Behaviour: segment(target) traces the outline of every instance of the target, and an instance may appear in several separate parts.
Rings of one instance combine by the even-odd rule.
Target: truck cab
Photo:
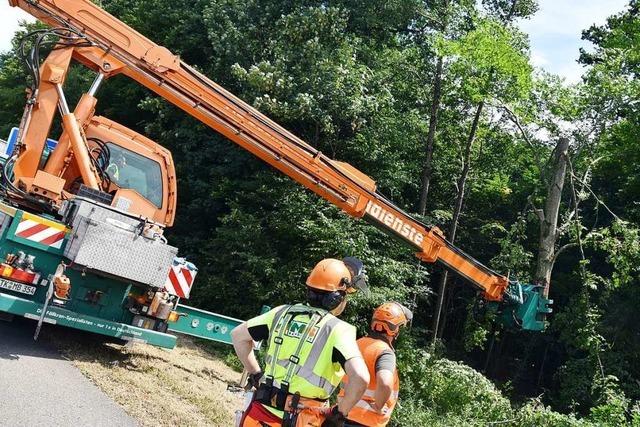
[[[111,199],[110,205],[123,211],[141,216],[164,226],[171,226],[174,220],[177,194],[175,168],[171,154],[168,150],[151,140],[107,118],[95,116],[88,122],[85,131],[91,157],[95,160],[96,166],[103,171],[102,192],[108,194]],[[77,194],[80,190],[81,176],[76,164],[71,163],[61,176],[65,182],[64,190],[70,194]]]

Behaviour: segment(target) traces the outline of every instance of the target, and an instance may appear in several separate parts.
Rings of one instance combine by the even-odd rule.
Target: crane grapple
[[[492,302],[489,303],[498,314],[498,321],[507,328],[532,331],[543,331],[546,327],[547,323],[545,319],[547,314],[552,313],[552,307],[553,301],[544,296],[544,286],[529,284],[522,284],[513,282],[509,286],[502,302],[498,303]]]

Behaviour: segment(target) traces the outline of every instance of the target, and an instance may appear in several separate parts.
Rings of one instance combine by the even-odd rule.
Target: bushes
[[[486,421],[508,419],[512,413],[509,400],[505,398],[487,378],[464,364],[445,359],[441,359],[434,362],[425,372],[420,389],[422,400],[438,414],[443,415],[455,414],[470,422],[477,421]]]
[[[401,406],[397,411],[394,419],[395,425],[470,425],[485,424],[490,421],[500,421],[512,419],[513,413],[509,402],[486,377],[462,363],[433,357],[425,351],[408,349],[399,352],[398,356],[400,373],[402,377],[401,398]]]
[[[390,425],[394,427],[425,426],[437,427],[480,426],[494,425],[520,427],[580,427],[616,425],[621,426],[626,424],[625,410],[626,406],[614,398],[593,409],[590,419],[578,419],[573,414],[567,415],[552,411],[537,400],[530,401],[518,408],[512,407],[510,402],[493,383],[480,373],[462,363],[436,357],[423,350],[416,349],[415,342],[404,342],[402,348],[398,350],[398,366],[401,377],[400,401]],[[631,426],[640,426],[640,413],[631,410]]]
[[[541,404],[537,401],[531,401],[522,407],[517,411],[516,418],[513,425],[521,427],[584,427],[593,425],[585,421],[579,420],[573,415],[569,415],[561,414],[550,409]]]

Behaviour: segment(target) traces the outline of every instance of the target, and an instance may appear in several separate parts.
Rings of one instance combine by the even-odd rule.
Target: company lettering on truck
[[[386,210],[379,205],[372,201],[368,201],[365,212],[382,224],[388,227],[398,234],[419,247],[421,247],[424,240],[424,235],[415,228],[413,226],[391,212]]]

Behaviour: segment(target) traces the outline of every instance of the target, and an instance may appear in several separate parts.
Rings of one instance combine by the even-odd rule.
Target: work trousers
[[[270,412],[261,404],[257,402],[252,402],[245,414],[242,427],[282,427],[282,420]],[[304,409],[297,414],[295,421],[295,427],[321,427],[324,417],[318,410],[312,409]]]
[[[243,427],[281,427],[282,423],[281,419],[270,412],[260,404],[256,402],[252,402],[250,406],[246,410],[243,421],[241,425]]]

